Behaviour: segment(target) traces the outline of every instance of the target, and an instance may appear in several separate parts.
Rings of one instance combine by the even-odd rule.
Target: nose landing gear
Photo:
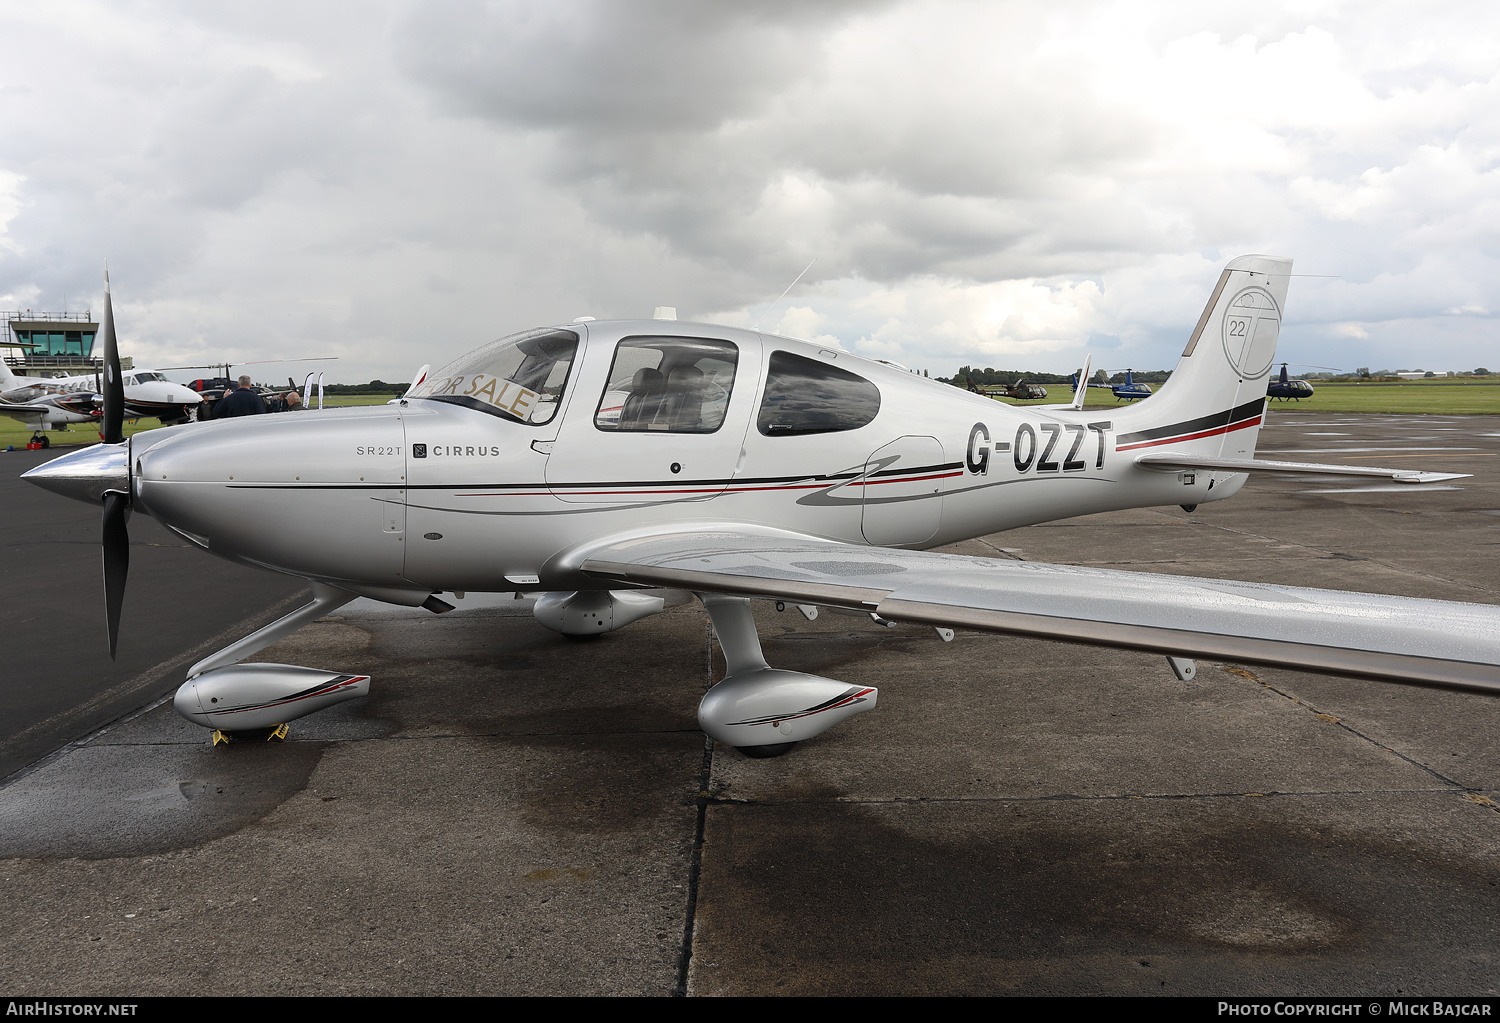
[[[288,721],[323,708],[368,694],[370,677],[284,664],[240,663],[241,659],[354,599],[356,594],[313,582],[313,601],[194,665],[174,697],[174,710],[189,720],[213,730],[213,746],[236,741],[284,741],[288,733]]]
[[[221,744],[227,745],[232,741],[284,741],[289,731],[288,723],[280,723],[268,729],[257,729],[252,731],[215,729],[212,734],[212,745],[216,747]]]

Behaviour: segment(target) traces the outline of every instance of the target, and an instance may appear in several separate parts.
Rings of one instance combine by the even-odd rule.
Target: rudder
[[[1292,264],[1289,258],[1247,254],[1233,260],[1225,267],[1172,375],[1154,396],[1119,414],[1117,451],[1145,450],[1170,446],[1173,451],[1234,458],[1252,458],[1263,417],[1267,384],[1274,360]]]

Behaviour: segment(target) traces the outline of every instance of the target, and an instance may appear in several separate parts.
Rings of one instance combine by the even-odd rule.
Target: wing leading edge
[[[0,400],[0,414],[19,420],[27,420],[40,418],[51,412],[61,411],[55,406],[44,404],[22,403],[16,403]]]
[[[889,620],[981,630],[1203,658],[1215,658],[1375,680],[1500,695],[1500,607],[1309,588],[979,558],[724,531],[672,533],[602,544],[582,558],[581,570],[590,575],[621,582],[784,599],[871,611]]]

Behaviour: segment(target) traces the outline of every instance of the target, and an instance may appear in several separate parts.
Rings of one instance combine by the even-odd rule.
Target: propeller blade
[[[101,423],[101,439],[107,444],[120,443],[123,439],[123,419],[124,407],[123,388],[110,291],[108,271],[106,264],[105,275],[105,306],[100,332],[104,342],[104,378],[103,385],[104,408]]]
[[[126,525],[129,511],[127,495],[114,491],[104,493],[102,531],[103,566],[108,635],[111,658],[115,658],[119,624],[129,566],[129,540]]]

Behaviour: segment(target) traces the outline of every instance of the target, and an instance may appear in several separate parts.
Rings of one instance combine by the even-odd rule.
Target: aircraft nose
[[[116,491],[128,494],[130,484],[128,442],[113,445],[101,444],[89,446],[51,460],[23,474],[22,479],[60,495],[94,504],[101,502],[106,491]]]

